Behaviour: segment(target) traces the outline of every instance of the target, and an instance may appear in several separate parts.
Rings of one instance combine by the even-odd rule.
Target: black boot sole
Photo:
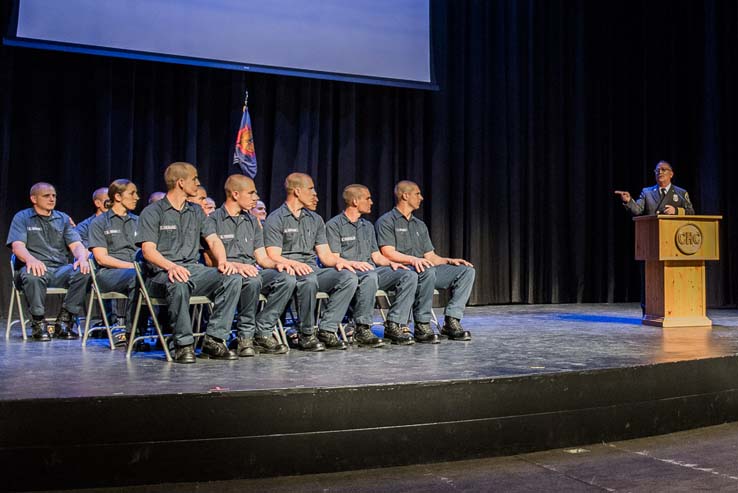
[[[198,356],[203,359],[209,359],[223,361],[234,361],[238,359],[237,355],[215,356],[205,353],[201,352]]]
[[[289,351],[286,347],[283,349],[273,350],[269,350],[269,349],[257,346],[254,346],[254,350],[259,354],[272,355],[280,355],[285,354]]]
[[[325,346],[319,347],[306,348],[298,346],[298,349],[302,351],[309,352],[321,352],[326,350]]]
[[[390,340],[392,345],[400,345],[407,346],[416,344],[414,339],[402,339],[404,340],[388,339]]]
[[[357,341],[354,342],[360,347],[376,348],[380,348],[385,346],[385,342],[384,341],[380,341],[376,343],[364,343]]]
[[[449,340],[462,342],[466,342],[471,340],[471,334],[466,331],[462,334],[457,336],[453,336],[448,334],[441,333],[441,336]]]

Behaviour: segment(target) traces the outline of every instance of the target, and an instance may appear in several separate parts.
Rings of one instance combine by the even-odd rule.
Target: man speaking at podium
[[[675,173],[670,164],[664,161],[660,161],[654,170],[657,185],[651,187],[647,187],[642,190],[640,196],[637,200],[633,200],[629,192],[625,191],[614,191],[621,197],[624,206],[634,215],[648,215],[665,214],[672,215],[677,214],[681,215],[686,214],[691,215],[695,213],[687,191],[670,183]]]
[[[674,174],[672,167],[668,162],[660,161],[654,170],[656,181],[656,186],[643,188],[638,199],[634,201],[628,191],[615,191],[614,193],[621,197],[624,207],[634,215],[652,215],[663,214],[672,215],[695,214],[694,210],[687,191],[672,184],[671,181]],[[641,288],[641,304],[642,312],[645,316],[645,274],[643,262],[640,262]]]

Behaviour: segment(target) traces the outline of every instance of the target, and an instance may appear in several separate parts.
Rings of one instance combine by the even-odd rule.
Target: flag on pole
[[[246,93],[241,121],[235,144],[234,157],[234,164],[240,168],[242,174],[254,178],[257,173],[257,162],[250,118],[247,105],[248,101],[248,91]]]

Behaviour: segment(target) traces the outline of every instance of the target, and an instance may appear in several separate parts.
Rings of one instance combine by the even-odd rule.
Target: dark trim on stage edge
[[[503,455],[653,435],[738,420],[738,357],[726,357],[624,368],[489,379],[332,388],[312,388],[191,394],[0,401],[0,461],[3,465],[5,486],[12,489],[79,487],[245,478],[328,472]]]

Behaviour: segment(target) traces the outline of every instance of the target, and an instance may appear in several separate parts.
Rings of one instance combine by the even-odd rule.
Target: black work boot
[[[228,349],[224,341],[222,341],[209,335],[205,335],[200,356],[200,357],[205,359],[228,360],[234,360],[238,359],[238,355],[233,351]]]
[[[254,338],[254,342],[256,350],[260,353],[271,354],[284,354],[288,352],[287,346],[276,341],[274,337],[270,334],[266,336],[262,335],[258,335]]]
[[[411,345],[415,343],[413,337],[401,327],[398,323],[387,320],[384,324],[385,329],[384,334],[385,338],[390,340],[392,344],[403,345]]]
[[[235,349],[236,354],[240,357],[252,357],[256,355],[256,352],[254,348],[254,341],[252,337],[248,337],[238,336],[237,343]]]
[[[422,343],[437,344],[441,342],[437,334],[434,332],[429,323],[422,323],[416,322],[414,325],[414,337],[417,342]]]
[[[184,364],[188,364],[195,363],[196,361],[194,349],[194,343],[189,345],[181,346],[176,346],[172,355],[174,362]]]
[[[306,334],[300,333],[299,338],[298,346],[300,350],[314,352],[325,351],[325,345],[317,339],[317,337],[313,334]]]
[[[69,311],[64,308],[62,308],[56,320],[54,336],[55,338],[71,340],[79,338],[79,336],[73,329],[75,317]]]
[[[383,347],[384,343],[383,339],[376,336],[374,334],[371,330],[370,326],[365,324],[357,324],[356,329],[354,333],[354,339],[359,346],[367,346],[375,348]]]
[[[32,339],[39,341],[50,341],[50,337],[47,326],[45,321],[42,317],[41,319],[33,319],[31,323],[32,335]]]
[[[338,338],[336,333],[325,330],[319,330],[318,333],[317,338],[324,344],[327,349],[331,349],[344,350],[348,348],[344,341]]]
[[[441,334],[448,337],[450,340],[467,341],[471,340],[471,336],[470,332],[463,329],[461,325],[459,320],[455,318],[446,316],[444,321],[444,325],[441,331]]]

